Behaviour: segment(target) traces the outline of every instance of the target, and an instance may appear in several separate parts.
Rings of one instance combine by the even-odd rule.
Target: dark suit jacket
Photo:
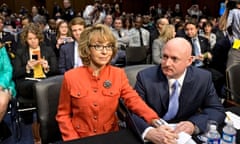
[[[58,63],[59,61],[58,68],[59,72],[62,74],[63,74],[70,69],[72,69],[74,66],[74,42],[69,42],[71,43],[67,43],[61,46],[60,49],[59,54],[59,58]]]
[[[210,44],[207,38],[206,38],[202,36],[198,36],[199,44],[200,44],[201,52],[202,54],[206,52],[211,52]],[[192,54],[195,55],[194,50],[193,44],[191,38],[187,38],[189,37],[185,38],[191,43],[192,47]]]
[[[13,76],[17,79],[21,79],[27,77],[32,77],[33,75],[33,71],[29,74],[26,73],[26,66],[27,62],[30,58],[29,50],[28,47],[24,46],[23,48],[18,49],[16,53],[16,57],[13,62],[14,72]],[[41,46],[40,44],[41,56],[42,57],[44,56],[46,60],[47,60],[50,67],[50,71],[45,75],[48,76],[55,75],[57,72],[57,60],[55,54],[52,49],[51,47],[47,47],[46,45],[42,44]]]
[[[224,109],[222,105],[219,100],[212,82],[211,74],[205,70],[190,66],[187,70],[181,90],[179,100],[179,107],[177,115],[171,120],[168,122],[177,122],[187,120],[192,122],[199,127],[200,131],[202,132],[206,130],[207,122],[209,119],[217,121],[220,125],[224,120],[225,116]],[[137,77],[137,81],[135,87],[136,90],[144,100],[160,117],[164,116],[168,109],[169,97],[169,90],[168,81],[166,77],[161,70],[160,66],[154,66],[146,69],[138,73]],[[134,115],[133,117],[136,124],[142,133],[148,126],[142,119]]]
[[[11,42],[10,46],[9,48],[7,44],[6,46],[6,50],[9,52],[10,51],[14,53],[15,55],[16,51],[16,46],[17,48],[16,42],[14,37],[11,33],[7,32],[2,32],[2,39],[0,39],[0,42],[3,43],[7,42]]]
[[[208,39],[202,36],[198,36],[199,43],[200,45],[202,55],[203,54],[207,52],[210,52],[211,53],[210,43],[209,43]],[[191,43],[192,47],[192,55],[195,55],[193,44],[191,38],[186,37],[187,40]],[[203,61],[205,65],[206,65],[210,62],[206,59]]]

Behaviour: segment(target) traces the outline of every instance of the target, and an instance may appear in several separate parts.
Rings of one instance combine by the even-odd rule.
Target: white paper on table
[[[178,136],[180,137],[177,139],[177,144],[196,144],[196,143],[192,138],[192,136],[184,132],[180,132]]]
[[[228,122],[229,120],[233,121],[233,125],[235,129],[236,128],[238,131],[240,128],[240,116],[237,115],[229,111],[225,112],[227,116],[225,119],[225,122]]]

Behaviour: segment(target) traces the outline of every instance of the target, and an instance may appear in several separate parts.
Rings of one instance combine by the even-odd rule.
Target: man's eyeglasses
[[[101,45],[95,44],[97,45],[90,45],[88,46],[93,48],[97,51],[102,51],[104,49],[108,51],[112,51],[114,47],[113,45],[109,45],[103,46],[105,45]]]

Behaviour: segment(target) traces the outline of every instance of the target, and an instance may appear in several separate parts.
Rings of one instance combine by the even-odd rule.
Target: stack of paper
[[[230,119],[233,123],[233,125],[238,131],[240,128],[240,116],[237,115],[229,111],[226,112],[227,118],[226,116],[225,122],[228,122]]]

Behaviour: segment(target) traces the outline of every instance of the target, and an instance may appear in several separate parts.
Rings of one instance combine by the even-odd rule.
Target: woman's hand
[[[41,58],[40,63],[44,69],[49,68],[48,61],[46,59],[42,59]]]
[[[166,125],[162,125],[156,128],[154,128],[148,131],[145,137],[145,139],[150,141],[156,144],[160,144],[158,143],[165,144],[175,144],[177,143],[176,139],[177,141],[178,136],[171,127],[169,127]]]
[[[43,68],[45,73],[48,73],[50,69],[49,64],[48,66],[48,61],[43,57],[44,58],[40,60],[40,62],[42,66],[42,68]]]
[[[35,65],[39,64],[39,60],[33,60],[35,59],[31,60],[28,60],[26,67],[27,70],[29,70],[33,69]]]

